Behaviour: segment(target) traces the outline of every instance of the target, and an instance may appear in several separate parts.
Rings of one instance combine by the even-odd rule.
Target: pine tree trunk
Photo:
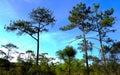
[[[86,63],[87,75],[89,75],[89,69],[88,58],[87,47],[87,43],[85,34],[84,27],[83,28],[83,35],[84,45],[85,57]]]
[[[107,67],[105,55],[103,49],[103,45],[102,40],[101,31],[99,29],[99,37],[100,47],[100,51],[102,56],[103,66],[104,64],[103,68],[104,70],[104,75],[109,75],[107,69]]]
[[[39,34],[40,30],[39,27],[40,29],[40,22],[39,24],[37,36],[37,53],[36,64],[37,68],[38,67],[39,55],[39,38],[40,32]]]
[[[69,65],[68,70],[68,75],[70,75],[70,57],[68,57],[68,67]]]
[[[103,51],[103,47],[102,40],[101,31],[99,29],[99,37],[100,45],[100,49],[102,57],[102,59],[104,63],[105,65],[106,63],[105,55]]]

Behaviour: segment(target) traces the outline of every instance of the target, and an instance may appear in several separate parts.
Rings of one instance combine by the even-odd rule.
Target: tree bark
[[[86,63],[87,75],[89,75],[89,69],[88,58],[87,47],[87,43],[85,34],[84,27],[83,28],[83,37],[84,45],[85,57]]]
[[[104,65],[106,65],[106,61],[104,52],[103,51],[103,47],[102,40],[101,31],[99,29],[99,36],[100,46],[101,48],[100,49],[102,57],[102,58]]]
[[[68,75],[70,75],[70,57],[68,57],[68,65],[69,63],[68,67],[69,65],[68,70]]]
[[[40,30],[39,27],[40,29],[40,22],[39,24],[37,36],[37,53],[36,64],[37,68],[38,67],[39,55],[39,41],[40,37],[39,39],[40,32],[39,34]]]

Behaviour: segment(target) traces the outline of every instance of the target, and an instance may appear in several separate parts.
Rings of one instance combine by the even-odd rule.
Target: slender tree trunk
[[[99,29],[99,38],[100,46],[100,50],[102,57],[102,59],[104,67],[103,66],[104,70],[104,75],[108,75],[107,67],[105,55],[103,49],[103,45],[102,40],[101,31]]]
[[[83,28],[83,35],[84,45],[85,57],[86,63],[87,75],[89,75],[89,69],[88,58],[87,47],[87,43],[85,34],[84,27]]]
[[[105,65],[106,63],[105,55],[103,51],[103,47],[102,40],[101,31],[99,29],[99,37],[100,45],[100,49],[102,57],[102,59],[104,63]]]
[[[68,67],[69,65],[68,70],[68,75],[70,75],[70,56],[68,59]]]
[[[10,49],[8,49],[7,60],[9,60],[10,56]]]
[[[37,53],[36,64],[37,68],[38,67],[39,55],[39,38],[40,32],[39,34],[40,30],[39,27],[40,29],[40,22],[39,24],[37,36]]]
[[[97,26],[98,30],[96,31],[98,31],[98,35],[100,44],[100,51],[102,56],[102,60],[104,64],[105,65],[106,65],[106,61],[104,51],[103,53],[103,49],[102,38],[101,33],[102,35],[101,30],[103,28],[99,27],[98,23],[99,24],[100,23],[96,21]],[[96,10],[96,16],[98,14]]]

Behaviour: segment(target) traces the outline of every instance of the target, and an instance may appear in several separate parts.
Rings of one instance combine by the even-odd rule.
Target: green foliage
[[[71,66],[76,53],[77,52],[73,49],[74,48],[70,46],[66,46],[66,48],[62,50],[57,51],[56,53],[60,59],[62,59],[64,62],[63,67],[64,65],[64,68],[58,67],[59,71],[61,71],[59,74],[62,74],[62,71],[65,72],[66,72],[67,75],[71,75]]]
[[[90,6],[87,7],[86,4],[85,4],[81,2],[81,3],[76,5],[76,6],[73,7],[72,11],[70,11],[70,16],[68,18],[70,22],[70,24],[66,26],[59,28],[64,31],[67,30],[69,30],[75,28],[79,28],[80,30],[85,32],[86,33],[90,31],[91,27],[91,22],[90,24],[91,20],[90,16],[91,12],[92,14]]]
[[[36,9],[32,10],[32,12],[31,12],[29,17],[30,17],[31,20],[32,18],[33,23],[38,23],[42,25],[42,26],[46,26],[50,24],[50,23],[54,23],[55,20],[53,16],[52,17],[52,12],[49,10],[45,8],[41,8],[39,7]]]
[[[70,56],[70,58],[74,58],[76,53],[75,49],[72,49],[74,48],[70,46],[66,46],[66,48],[62,50],[57,51],[56,53],[58,57],[59,58],[65,60],[67,60]]]
[[[70,16],[68,18],[70,22],[70,24],[66,26],[59,28],[64,31],[67,30],[69,30],[75,28],[77,28],[82,31],[83,42],[78,44],[81,44],[79,48],[79,49],[83,49],[81,50],[85,52],[85,56],[86,62],[87,72],[88,74],[86,75],[89,75],[89,71],[88,67],[89,69],[88,59],[88,55],[87,51],[88,49],[92,50],[92,47],[89,46],[90,42],[89,44],[88,41],[86,39],[86,34],[92,30],[92,24],[93,20],[92,22],[92,16],[91,15],[93,14],[92,10],[90,6],[86,6],[86,4],[81,2],[82,3],[80,3],[73,7],[72,11],[70,11]]]
[[[103,27],[107,26],[111,26],[114,21],[114,17],[110,16],[113,14],[114,10],[112,7],[110,10],[106,10],[103,15],[104,15],[104,17],[100,22],[100,23]],[[101,14],[101,16],[102,16],[102,15]]]
[[[26,34],[32,35],[38,32],[34,29],[36,28],[33,28],[31,23],[27,21],[22,20],[18,20],[16,21],[11,22],[13,21],[11,21],[10,25],[5,27],[6,30],[9,31],[18,31],[17,34],[18,35],[22,35],[24,33],[28,33]]]
[[[52,12],[49,10],[45,8],[40,8],[40,7],[32,11],[29,15],[30,15],[30,19],[34,20],[32,21],[27,21],[23,20],[11,21],[10,25],[9,26],[5,26],[5,29],[8,31],[18,31],[17,34],[20,35],[24,33],[26,33],[30,35],[36,34],[38,32],[37,29],[39,29],[41,33],[42,32],[47,30],[45,27],[52,23],[56,22],[55,21],[54,17],[52,16]],[[40,27],[35,25],[37,24],[35,23],[40,24]]]

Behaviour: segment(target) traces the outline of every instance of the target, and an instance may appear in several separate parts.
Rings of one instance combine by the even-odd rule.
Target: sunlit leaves
[[[104,26],[108,25],[109,26],[112,21],[113,23],[114,19],[115,18],[107,18],[103,19],[100,23],[103,27]]]
[[[91,19],[90,15],[92,12],[90,7],[88,6],[87,8],[86,4],[85,4],[81,2],[82,3],[78,4],[75,6],[73,8],[70,12],[70,14],[68,18],[70,22],[71,23],[65,26],[60,28],[62,31],[63,29],[63,31],[72,29],[77,28],[83,31],[83,28],[86,33],[90,31],[91,27],[91,23],[90,25],[91,21]]]
[[[65,49],[57,51],[56,54],[57,54],[59,58],[65,60],[69,58],[67,57],[75,57],[76,51],[72,48],[74,47],[67,46]]]

